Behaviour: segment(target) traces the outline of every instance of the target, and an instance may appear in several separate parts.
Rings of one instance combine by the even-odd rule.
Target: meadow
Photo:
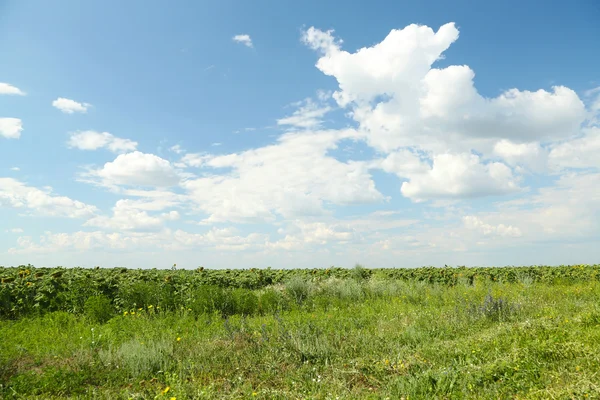
[[[32,265],[0,269],[0,398],[81,399],[567,399],[600,398],[600,265],[481,268],[351,269],[333,268],[325,269],[179,270],[175,268],[160,270],[36,268]]]

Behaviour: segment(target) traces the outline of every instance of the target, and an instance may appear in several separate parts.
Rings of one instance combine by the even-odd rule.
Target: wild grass
[[[594,281],[563,284],[535,283],[525,276],[513,283],[491,282],[464,282],[455,286],[391,280],[368,276],[360,271],[345,279],[331,278],[318,282],[294,278],[281,285],[257,290],[204,287],[189,295],[189,303],[173,311],[165,311],[157,304],[147,304],[152,295],[142,298],[135,309],[117,315],[102,297],[86,301],[83,313],[56,312],[14,320],[0,321],[0,398],[163,399],[482,399],[565,399],[600,398],[600,282]]]

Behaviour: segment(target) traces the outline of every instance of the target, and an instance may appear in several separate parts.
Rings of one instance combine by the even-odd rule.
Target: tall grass
[[[18,398],[185,399],[257,398],[266,399],[349,399],[366,398],[397,399],[600,398],[600,284],[594,281],[568,284],[531,283],[520,279],[513,283],[465,282],[454,286],[351,276],[345,279],[329,278],[314,283],[310,278],[294,279],[280,285],[257,290],[218,288],[208,285],[186,295],[189,303],[177,308],[135,302],[136,308],[118,315],[112,311],[107,322],[102,316],[104,300],[91,300],[84,314],[59,312],[12,321],[0,321],[0,398]]]

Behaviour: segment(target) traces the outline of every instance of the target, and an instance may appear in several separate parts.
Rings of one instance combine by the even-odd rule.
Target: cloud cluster
[[[23,125],[21,119],[15,118],[0,118],[0,136],[9,139],[19,139],[23,130]]]
[[[415,24],[391,31],[380,43],[351,52],[342,49],[343,41],[330,32],[309,27],[300,39],[318,54],[316,68],[337,82],[337,90],[295,103],[296,110],[275,122],[285,130],[272,145],[218,155],[215,150],[189,153],[177,144],[169,149],[174,161],[137,150],[138,143],[106,132],[86,131],[71,134],[67,146],[84,150],[109,149],[116,158],[86,171],[81,180],[103,186],[123,196],[106,215],[96,208],[10,179],[0,179],[0,206],[27,209],[39,214],[86,218],[85,227],[98,230],[68,234],[48,233],[38,241],[23,235],[14,251],[84,250],[105,247],[112,249],[160,249],[175,251],[205,247],[225,251],[254,251],[269,254],[294,251],[359,252],[375,256],[383,251],[392,255],[465,252],[477,246],[498,246],[572,238],[586,239],[600,234],[599,126],[600,91],[592,90],[582,100],[574,90],[560,85],[532,91],[512,88],[494,97],[481,96],[474,84],[475,72],[467,65],[436,66],[459,36],[459,31],[452,22],[437,29]],[[397,176],[396,194],[422,206],[445,204],[447,215],[442,218],[402,218],[390,211],[354,219],[336,216],[335,210],[348,205],[380,205],[389,200],[375,184],[373,172],[383,172]],[[213,226],[202,234],[168,229],[178,221],[204,225],[251,223],[267,224],[275,233],[240,234],[235,228]],[[364,146],[371,154],[355,161],[334,156],[340,145],[350,142]],[[324,117],[335,110],[345,112],[354,128],[328,129]],[[22,129],[20,119],[1,118],[0,136],[18,138]],[[86,112],[90,105],[59,97],[52,105],[67,113]],[[469,209],[467,200],[492,196],[496,202],[479,211]],[[546,187],[531,189],[530,178],[540,176],[553,183]],[[20,89],[0,83],[0,94],[21,94]],[[233,36],[234,41],[253,48],[249,34]],[[501,200],[511,194],[511,201]]]
[[[0,82],[0,95],[17,95],[22,96],[26,95],[26,93],[20,89],[14,86],[7,83]]]
[[[144,153],[139,151],[132,152],[118,155],[113,161],[105,163],[103,167],[91,170],[84,176],[108,187],[120,186],[167,187],[174,186],[180,181],[180,177],[172,164],[167,160],[153,154]]]
[[[256,222],[273,221],[278,216],[285,217],[320,215],[324,213],[324,204],[344,205],[365,203],[383,200],[384,196],[377,190],[365,162],[342,162],[326,154],[342,139],[354,137],[357,133],[352,130],[338,131],[318,131],[307,133],[291,133],[281,136],[276,144],[239,153],[204,158],[201,164],[204,168],[214,172],[205,176],[185,180],[181,184],[197,207],[209,216],[205,222]]]
[[[114,153],[128,152],[136,150],[138,143],[128,139],[119,138],[107,132],[85,131],[72,133],[67,143],[70,148],[75,148],[83,150],[96,150],[100,148],[106,148]]]
[[[51,188],[44,188],[44,190],[29,186],[24,183],[12,178],[0,178],[0,207],[12,208],[25,210],[25,214],[31,215],[72,218],[84,218],[92,216],[99,210],[96,207],[64,196],[59,196],[53,195]]]
[[[253,46],[252,40],[250,36],[247,34],[238,34],[233,37],[233,41],[240,43],[248,47],[252,48]]]
[[[91,104],[87,103],[82,103],[69,99],[60,97],[52,102],[52,106],[53,106],[64,113],[68,114],[81,113],[86,113],[91,106]]]

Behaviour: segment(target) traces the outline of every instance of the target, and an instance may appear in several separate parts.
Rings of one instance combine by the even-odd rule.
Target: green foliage
[[[115,314],[115,310],[109,298],[103,295],[90,296],[85,302],[84,309],[85,314],[91,321],[99,323],[104,323],[111,319]]]
[[[135,270],[122,268],[105,269],[63,268],[36,268],[30,264],[14,268],[0,267],[0,319],[13,319],[56,311],[65,311],[77,314],[84,312],[85,300],[91,296],[102,295],[110,299],[119,313],[134,309],[160,306],[163,311],[192,307],[197,313],[205,313],[199,309],[212,309],[230,315],[237,312],[231,299],[232,292],[215,293],[215,300],[196,300],[203,287],[217,287],[225,290],[238,289],[254,290],[284,283],[286,296],[298,305],[303,304],[313,293],[314,286],[334,277],[346,281],[351,279],[363,285],[363,295],[375,297],[403,290],[401,282],[467,287],[490,283],[518,283],[527,288],[535,284],[548,283],[559,285],[600,280],[600,265],[549,266],[482,268],[451,267],[443,268],[428,267],[409,269],[367,269],[359,265],[351,269],[333,267],[325,269],[246,269],[218,270],[203,268],[192,270],[166,269]],[[417,289],[406,293],[410,301],[419,303],[422,299]],[[339,295],[356,297],[357,291]],[[258,299],[258,309],[264,308]],[[350,285],[345,290],[353,290]]]
[[[493,321],[501,321],[507,319],[518,310],[518,305],[512,304],[507,300],[500,298],[495,298],[490,294],[488,294],[481,305],[473,305],[470,307],[470,311],[473,315],[482,316]]]
[[[281,292],[276,290],[272,288],[267,288],[260,293],[258,300],[258,310],[260,314],[271,314],[277,311],[282,311],[288,308],[288,303],[287,305],[286,299]]]
[[[293,276],[290,280],[286,282],[285,287],[286,292],[297,304],[301,304],[312,294],[314,286],[307,280],[299,276]]]
[[[352,277],[357,280],[361,281],[369,279],[371,275],[371,271],[365,268],[361,265],[360,264],[356,264],[352,271]]]
[[[0,398],[95,398],[106,399],[137,398],[218,399],[223,398],[294,399],[305,398],[376,399],[583,398],[599,398],[600,342],[599,281],[593,280],[557,284],[537,282],[526,287],[519,278],[513,283],[480,279],[455,285],[388,279],[378,275],[362,282],[349,275],[344,278],[325,275],[320,279],[299,274],[303,281],[280,285],[253,290],[195,283],[186,288],[184,279],[174,275],[169,282],[157,280],[149,292],[160,294],[151,301],[166,301],[160,285],[177,289],[173,294],[179,305],[173,309],[156,304],[121,312],[102,325],[87,316],[88,305],[105,303],[111,297],[92,284],[97,293],[80,302],[87,315],[65,310],[0,322]],[[296,302],[298,291],[304,295],[302,303]]]

